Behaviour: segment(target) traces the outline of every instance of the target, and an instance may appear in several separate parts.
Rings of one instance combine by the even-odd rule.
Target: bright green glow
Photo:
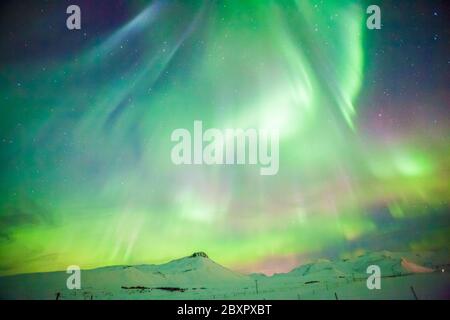
[[[417,202],[437,207],[450,198],[445,158],[450,150],[441,144],[429,149],[426,143],[405,141],[396,146],[378,145],[375,139],[361,139],[358,130],[358,107],[354,104],[363,84],[365,15],[363,6],[351,1],[262,1],[251,0],[197,7],[189,16],[175,19],[168,13],[151,5],[134,20],[80,54],[78,60],[57,61],[42,72],[45,61],[36,62],[31,66],[12,66],[1,74],[19,74],[22,88],[10,83],[1,83],[2,93],[8,96],[2,126],[14,142],[2,146],[2,153],[12,156],[1,182],[0,273],[11,273],[62,269],[73,263],[87,268],[104,265],[161,262],[202,250],[218,261],[230,266],[255,262],[270,256],[314,252],[333,247],[345,248],[346,244],[380,231],[367,209],[386,204],[393,218],[399,220],[418,215]],[[273,177],[261,177],[255,167],[175,167],[170,161],[170,132],[178,127],[190,128],[198,118],[211,127],[273,127],[281,129],[280,173]],[[135,56],[125,40],[134,35],[144,43]],[[25,131],[12,125],[20,121]]]
[[[315,50],[315,53],[319,54],[317,62],[322,70],[325,84],[334,96],[335,102],[338,106],[348,125],[353,129],[354,128],[353,119],[356,111],[353,105],[353,101],[359,92],[362,83],[363,59],[362,34],[363,34],[365,23],[362,6],[356,3],[352,4],[348,2],[344,3],[337,1],[331,1],[324,6],[318,1],[297,1],[300,14],[304,13],[308,28],[307,32],[314,35],[314,39],[312,45]],[[323,90],[324,86],[319,89]]]

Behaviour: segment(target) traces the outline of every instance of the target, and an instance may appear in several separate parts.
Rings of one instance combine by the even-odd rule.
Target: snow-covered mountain
[[[367,253],[351,258],[336,260],[321,259],[317,261],[297,267],[290,272],[285,274],[276,275],[276,276],[295,277],[302,276],[300,277],[321,276],[343,278],[351,277],[352,279],[357,278],[367,278],[367,267],[371,265],[376,265],[380,267],[383,276],[398,276],[410,273],[409,271],[402,267],[403,256],[408,256],[408,254],[402,253],[394,253],[386,251],[381,252]]]
[[[362,254],[352,258],[331,261],[323,259],[300,266],[287,273],[268,276],[261,274],[244,275],[228,269],[216,263],[201,252],[163,264],[157,265],[113,266],[81,271],[81,290],[69,290],[66,286],[66,281],[69,275],[65,272],[39,273],[0,277],[0,298],[5,299],[191,299],[370,299],[411,299],[450,298],[449,254],[439,255],[426,253],[422,254],[404,252],[398,253],[384,251]],[[369,290],[366,285],[367,269],[371,265],[380,266],[382,286],[382,290]]]
[[[134,293],[139,292],[157,292],[161,293],[172,292],[183,292],[189,290],[205,290],[206,288],[219,287],[223,288],[239,286],[252,282],[250,277],[230,270],[214,262],[204,252],[197,252],[190,256],[168,262],[164,264],[156,265],[112,266],[82,271],[81,277],[82,289],[87,292],[87,298],[99,292],[113,296],[118,292]],[[59,292],[61,297],[71,297],[77,294],[78,290],[67,290],[66,281],[69,275],[65,272],[50,272],[48,273],[40,273],[19,275],[0,278],[0,298],[6,299],[27,298],[35,298],[54,299]]]
[[[123,287],[135,287],[137,286],[150,288],[157,287],[165,287],[184,288],[208,286],[222,284],[232,285],[250,279],[246,276],[230,270],[214,262],[204,253],[194,253],[193,255],[172,261],[159,265],[148,265],[120,266],[101,268],[96,269],[86,272],[84,280],[88,283],[102,284],[102,286],[107,287],[112,285]]]

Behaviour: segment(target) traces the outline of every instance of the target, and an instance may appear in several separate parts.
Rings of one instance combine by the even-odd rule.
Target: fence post
[[[419,300],[417,296],[413,287],[414,286],[410,286],[410,288],[414,296],[415,300]]]

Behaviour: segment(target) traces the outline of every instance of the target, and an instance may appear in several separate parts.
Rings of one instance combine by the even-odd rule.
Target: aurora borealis
[[[2,4],[0,72],[0,274],[61,270],[73,264],[86,268],[122,264],[157,263],[203,251],[223,265],[247,272],[285,271],[311,257],[343,256],[366,250],[450,250],[449,198],[450,159],[449,92],[450,68],[448,10],[444,1],[420,1],[415,4],[381,1],[383,29],[367,30],[366,1],[261,1],[99,1],[76,1],[82,9],[82,30],[68,31],[65,25],[67,1],[18,1]],[[275,128],[280,130],[279,172],[273,176],[261,176],[255,166],[176,166],[170,161],[171,133],[176,128],[190,128],[196,119],[214,128]]]

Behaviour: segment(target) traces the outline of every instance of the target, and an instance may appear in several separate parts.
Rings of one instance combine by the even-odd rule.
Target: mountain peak
[[[204,252],[196,252],[192,254],[191,257],[199,257],[208,258],[208,255]]]

